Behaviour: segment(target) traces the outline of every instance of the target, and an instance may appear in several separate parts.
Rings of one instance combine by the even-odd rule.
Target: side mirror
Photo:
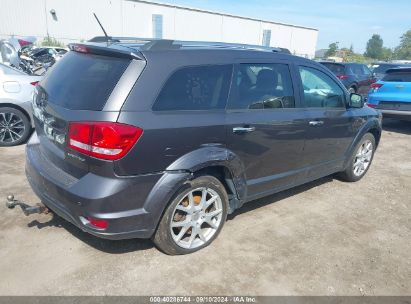
[[[360,94],[352,93],[350,96],[349,107],[352,108],[360,108],[364,107],[364,100],[362,96]]]

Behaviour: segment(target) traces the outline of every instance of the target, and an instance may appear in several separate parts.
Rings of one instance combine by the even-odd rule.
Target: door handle
[[[324,121],[316,120],[314,121],[309,121],[309,125],[312,126],[322,126],[324,123]]]
[[[255,127],[234,127],[233,129],[233,133],[249,133],[255,131]]]

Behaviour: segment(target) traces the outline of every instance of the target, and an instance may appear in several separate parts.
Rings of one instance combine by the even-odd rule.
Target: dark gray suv
[[[381,118],[375,110],[364,106],[360,95],[350,94],[331,72],[320,64],[273,49],[254,46],[161,40],[124,39],[100,43],[73,44],[64,58],[55,65],[37,87],[33,102],[36,131],[27,146],[27,177],[33,189],[48,208],[88,233],[107,239],[152,238],[159,249],[169,254],[191,253],[210,244],[219,234],[227,215],[247,202],[338,172],[346,181],[356,181],[362,178],[369,168],[381,135]]]

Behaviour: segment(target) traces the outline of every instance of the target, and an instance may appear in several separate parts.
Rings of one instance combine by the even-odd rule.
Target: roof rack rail
[[[201,41],[184,41],[180,40],[158,39],[152,38],[130,37],[112,37],[98,36],[89,40],[89,42],[123,43],[132,44],[130,45],[138,47],[142,50],[164,50],[188,48],[207,48],[236,49],[253,50],[274,52],[278,52],[282,53],[291,54],[289,50],[285,48],[279,48],[257,45],[234,43],[217,42]]]

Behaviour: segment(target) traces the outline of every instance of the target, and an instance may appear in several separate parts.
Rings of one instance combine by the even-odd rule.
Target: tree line
[[[329,49],[325,53],[324,57],[332,57],[338,55],[346,61],[353,61],[364,62],[372,60],[386,60],[386,61],[395,59],[398,60],[411,60],[411,29],[404,33],[401,37],[400,43],[397,47],[393,48],[384,47],[383,40],[379,34],[374,34],[368,41],[366,46],[366,50],[364,54],[359,54],[355,53],[352,44],[350,48],[339,48],[339,42],[334,42],[329,45]]]

